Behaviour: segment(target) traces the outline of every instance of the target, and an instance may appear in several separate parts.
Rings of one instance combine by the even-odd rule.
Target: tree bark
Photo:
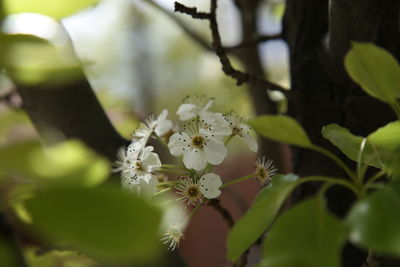
[[[366,41],[378,43],[393,52],[398,57],[399,40],[398,27],[398,5],[397,1],[361,0],[287,0],[285,13],[283,21],[284,37],[289,47],[290,53],[291,89],[295,92],[295,97],[290,105],[289,114],[300,122],[309,135],[313,143],[328,149],[342,158],[348,164],[354,168],[354,163],[350,162],[322,137],[321,132],[322,127],[330,123],[337,123],[347,128],[355,134],[366,136],[377,128],[395,119],[393,111],[385,104],[368,96],[348,78],[344,68],[343,60],[350,47],[351,41]],[[315,175],[343,176],[342,171],[328,159],[314,152],[297,149],[293,149],[294,155],[294,172],[302,176]],[[355,199],[348,191],[336,188],[328,191],[328,205],[331,210],[340,216],[345,216],[349,208]],[[357,249],[348,243],[343,251],[342,266],[362,266],[367,256],[366,252]],[[303,185],[296,193],[295,197],[298,201],[313,193],[318,188],[318,184]],[[383,261],[381,267],[397,266]],[[387,30],[393,28],[397,29],[392,33]]]
[[[240,12],[240,21],[242,38],[241,43],[250,43],[256,39],[259,35],[257,23],[259,15],[260,0],[235,0],[235,3]],[[291,170],[291,157],[289,148],[287,145],[265,139],[262,139],[260,143],[260,153],[272,159],[281,173],[289,173]],[[249,93],[257,115],[270,114],[277,114],[277,109],[276,104],[268,96],[267,89],[263,84],[256,82],[249,82],[248,87]],[[246,72],[259,77],[265,77],[265,71],[261,59],[258,46],[254,45],[252,46],[243,47],[236,51],[235,54],[243,64]]]
[[[23,107],[28,114],[31,120],[45,142],[50,143],[57,142],[63,139],[77,138],[81,140],[94,150],[112,160],[114,160],[118,148],[128,143],[116,131],[109,120],[97,99],[88,82],[82,73],[81,79],[69,83],[56,86],[52,85],[44,84],[33,86],[28,86],[17,84],[17,90],[21,96],[23,101]]]

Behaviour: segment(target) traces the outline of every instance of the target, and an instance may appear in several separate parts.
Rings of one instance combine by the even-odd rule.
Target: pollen
[[[197,135],[192,138],[192,146],[193,146],[197,148],[203,148],[204,145],[206,140],[204,137]]]

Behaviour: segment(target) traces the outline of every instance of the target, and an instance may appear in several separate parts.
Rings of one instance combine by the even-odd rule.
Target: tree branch
[[[197,33],[192,29],[183,21],[153,0],[143,0],[164,14],[172,20],[176,25],[182,29],[184,33],[188,36],[196,43],[201,47],[207,51],[213,51],[213,49],[205,39],[201,35]],[[273,40],[277,40],[282,38],[281,34],[274,34],[272,35],[261,35],[251,41],[245,42],[230,46],[224,46],[225,50],[230,53],[235,53],[237,50],[251,46],[254,46],[262,42]],[[190,7],[188,12],[192,13],[193,11]],[[196,12],[197,14],[197,9]]]
[[[266,35],[261,35],[254,39],[249,41],[245,41],[239,44],[231,46],[224,46],[224,48],[227,52],[231,52],[231,51],[240,49],[248,47],[257,45],[262,42],[265,42],[273,40],[278,40],[282,39],[282,35],[279,33],[280,34]]]
[[[45,142],[50,143],[57,142],[65,138],[77,138],[81,140],[94,150],[111,160],[115,159],[116,153],[119,147],[127,144],[127,141],[120,136],[116,131],[109,120],[86,79],[83,72],[81,78],[72,82],[59,85],[42,84],[34,86],[28,86],[21,84],[16,84],[17,89],[23,100],[25,109],[38,131],[41,135]]]
[[[195,19],[208,19],[210,23],[210,26],[212,38],[212,46],[214,50],[219,58],[221,63],[223,72],[227,75],[231,77],[236,80],[237,85],[241,85],[244,83],[256,83],[260,84],[266,88],[266,89],[277,90],[288,96],[290,95],[290,91],[277,84],[271,82],[257,76],[244,72],[238,70],[233,67],[222,44],[220,34],[218,29],[218,25],[216,15],[217,4],[217,0],[211,0],[210,13],[198,12],[196,8],[192,7],[187,7],[175,1],[175,12],[183,13],[189,15]]]
[[[232,228],[234,225],[234,221],[231,215],[227,209],[222,206],[221,207],[220,200],[218,199],[211,199],[207,204],[207,205],[212,207],[222,216],[229,228]]]
[[[152,6],[160,11],[168,17],[175,23],[196,43],[201,47],[208,51],[212,51],[212,48],[204,38],[192,29],[185,23],[180,19],[163,7],[154,1],[152,0],[145,0],[145,3],[146,2]]]

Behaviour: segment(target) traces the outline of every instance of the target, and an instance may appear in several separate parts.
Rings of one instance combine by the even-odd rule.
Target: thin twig
[[[156,2],[152,0],[143,0],[155,8],[160,11],[173,21],[176,25],[182,29],[184,33],[192,39],[196,43],[205,50],[209,51],[213,51],[212,47],[204,37],[197,33],[194,29],[190,28],[187,24],[168,10]],[[272,35],[261,35],[253,40],[229,46],[224,46],[224,48],[228,53],[233,52],[240,49],[253,46],[266,41],[283,39],[281,34],[274,34]]]
[[[367,258],[363,265],[363,267],[378,267],[382,264],[381,263],[379,256],[374,253],[370,250],[369,250]]]
[[[191,28],[183,21],[172,13],[160,5],[156,2],[152,0],[145,0],[145,2],[146,2],[163,13],[168,17],[182,29],[184,33],[185,33],[196,43],[203,48],[208,51],[212,51],[212,47],[209,44],[207,40],[197,33]]]
[[[233,219],[229,211],[220,204],[220,200],[218,199],[212,199],[206,204],[209,206],[213,207],[216,211],[220,213],[220,214],[223,218],[227,224],[230,228],[233,227],[234,223]]]
[[[10,108],[16,110],[20,110],[22,107],[22,101],[15,101],[15,97],[19,95],[18,94],[15,89],[10,91],[0,96],[0,103],[4,103],[6,105]]]
[[[240,44],[229,46],[224,46],[224,48],[226,52],[231,52],[231,51],[249,47],[257,45],[262,42],[265,42],[273,40],[278,40],[282,39],[282,35],[279,33],[280,34],[266,35],[261,35],[256,38],[253,40],[245,42],[240,43]]]
[[[216,13],[217,7],[217,0],[211,0],[210,13],[198,12],[195,7],[188,7],[181,4],[175,1],[175,12],[183,13],[189,15],[195,19],[208,19],[210,23],[210,27],[212,38],[212,46],[214,50],[219,58],[221,63],[223,72],[227,75],[231,77],[236,80],[237,85],[241,85],[244,83],[258,83],[267,88],[272,90],[276,90],[281,92],[289,98],[290,93],[291,92],[279,85],[266,80],[260,77],[247,73],[238,70],[233,67],[222,44],[220,34],[218,29],[218,25]]]

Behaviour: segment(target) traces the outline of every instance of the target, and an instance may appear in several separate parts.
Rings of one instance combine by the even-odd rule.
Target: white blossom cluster
[[[250,128],[241,117],[232,112],[224,114],[212,111],[214,100],[203,97],[187,97],[179,107],[176,113],[178,121],[173,123],[168,117],[168,110],[163,110],[157,118],[150,116],[134,132],[131,144],[126,148],[121,148],[118,154],[115,171],[121,172],[122,186],[124,190],[150,196],[161,193],[170,189],[176,193],[177,200],[187,205],[196,206],[206,203],[210,199],[217,198],[221,193],[220,187],[223,185],[220,176],[212,172],[214,166],[222,163],[227,155],[226,145],[232,138],[236,136],[243,140],[252,152],[257,152],[258,148],[256,140],[250,133]],[[159,156],[148,143],[151,138],[155,138],[168,147],[170,154],[177,158],[178,165],[165,165],[161,163]],[[175,223],[166,233],[163,239],[173,249],[179,245],[184,225]],[[267,180],[276,172],[271,162],[266,166],[264,161],[258,161],[254,177],[258,178],[262,184],[267,184]],[[179,175],[177,179],[169,181],[160,178],[161,173],[175,173]]]

